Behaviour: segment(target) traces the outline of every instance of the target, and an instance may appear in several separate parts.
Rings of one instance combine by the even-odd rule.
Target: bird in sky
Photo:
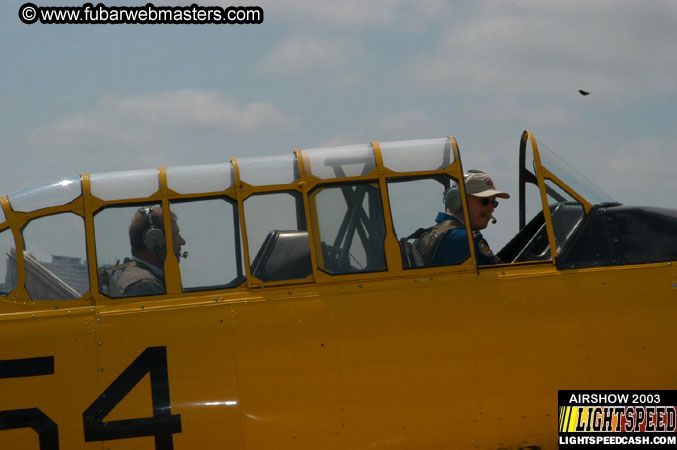
[[[582,96],[586,96],[590,94],[589,92],[582,90],[578,90],[578,91]]]

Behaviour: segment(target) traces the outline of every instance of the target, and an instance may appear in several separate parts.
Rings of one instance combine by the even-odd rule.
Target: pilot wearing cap
[[[509,194],[496,189],[492,180],[486,173],[475,170],[471,170],[465,173],[464,178],[468,212],[477,261],[479,265],[486,265],[497,264],[503,262],[492,251],[480,232],[487,227],[490,220],[496,221],[492,215],[498,204],[497,198],[510,199]],[[446,212],[439,212],[435,220],[439,224],[450,220],[451,229],[442,236],[433,261],[434,265],[453,265],[460,264],[470,256],[459,185],[451,186],[445,193],[444,198]]]

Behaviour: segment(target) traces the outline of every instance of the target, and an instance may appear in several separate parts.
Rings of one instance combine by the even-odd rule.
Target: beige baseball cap
[[[486,173],[478,171],[474,171],[472,172],[468,172],[464,177],[466,193],[479,197],[490,197],[494,196],[507,199],[511,197],[509,194],[498,190],[495,187],[493,181]]]

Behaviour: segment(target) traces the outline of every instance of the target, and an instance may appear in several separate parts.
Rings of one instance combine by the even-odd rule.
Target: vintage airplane
[[[676,389],[677,211],[616,204],[525,130],[521,140],[519,186],[520,230],[498,254],[506,264],[478,267],[471,239],[469,258],[455,266],[424,266],[407,258],[406,237],[418,228],[430,226],[445,186],[459,180],[465,220],[469,224],[460,152],[453,138],[369,144],[327,149],[298,150],[286,156],[234,160],[225,164],[85,175],[29,189],[1,198],[0,237],[0,445],[2,449],[404,449],[556,449],[559,389]],[[130,250],[129,223],[143,210],[163,248],[184,258],[164,258],[164,289],[153,295],[129,297],[114,286]],[[148,211],[169,211],[157,227]]]

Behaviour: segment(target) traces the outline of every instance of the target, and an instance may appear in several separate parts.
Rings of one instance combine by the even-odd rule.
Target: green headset
[[[145,247],[151,251],[156,253],[165,247],[165,237],[163,231],[154,225],[152,218],[152,207],[143,207],[138,210],[147,217],[148,223],[147,229],[143,233],[142,240]]]

